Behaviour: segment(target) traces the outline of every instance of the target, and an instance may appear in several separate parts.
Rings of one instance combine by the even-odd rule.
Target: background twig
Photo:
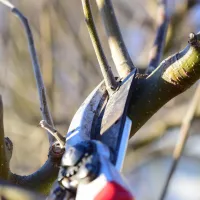
[[[115,64],[120,77],[124,78],[125,77],[133,70],[134,66],[132,62],[129,54],[124,43],[118,24],[114,11],[112,4],[110,0],[96,0],[97,4],[102,16],[105,26],[106,32],[108,37],[108,41],[112,56],[113,60]]]
[[[175,147],[173,154],[173,160],[172,165],[171,167],[165,183],[164,188],[161,195],[160,200],[164,200],[167,193],[168,187],[170,183],[172,177],[177,167],[179,161],[182,154],[187,140],[189,135],[189,131],[191,124],[193,118],[197,107],[200,100],[200,84],[198,84],[198,85],[193,98],[185,116],[182,123],[180,131],[179,138]]]
[[[117,83],[115,80],[114,75],[113,75],[110,67],[108,64],[104,53],[98,36],[95,25],[93,19],[91,10],[89,0],[82,0],[82,4],[84,13],[85,19],[92,43],[101,69],[105,82],[106,85],[108,89],[116,89],[117,85]]]
[[[154,43],[154,44],[150,52],[150,62],[148,67],[146,71],[147,74],[150,74],[153,70],[157,68],[163,55],[163,53],[165,42],[166,37],[169,24],[169,15],[167,5],[168,1],[166,0],[158,0],[158,7],[157,26],[158,26],[157,29],[156,37]]]
[[[42,77],[38,60],[37,55],[35,48],[33,36],[29,25],[28,21],[23,14],[8,1],[6,0],[0,0],[1,4],[2,3],[11,9],[12,12],[19,18],[23,25],[24,26],[28,41],[30,54],[31,56],[33,67],[34,72],[38,90],[40,101],[40,109],[44,120],[53,127],[54,126],[51,114],[50,113],[47,101],[46,92]],[[55,138],[50,134],[48,134],[50,144],[53,144],[55,140]]]

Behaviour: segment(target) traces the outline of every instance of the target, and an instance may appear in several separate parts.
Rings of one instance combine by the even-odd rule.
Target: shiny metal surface
[[[91,129],[93,120],[98,106],[102,97],[106,92],[104,81],[96,87],[83,103],[74,116],[71,122],[68,132],[66,136],[66,147],[67,149],[67,145],[74,145],[85,140],[90,140],[91,138]]]
[[[128,144],[130,132],[131,130],[132,122],[129,117],[126,117],[126,119],[122,135],[119,147],[117,158],[115,166],[117,170],[121,171],[125,157]]]
[[[123,155],[119,153],[122,151],[124,155],[126,150],[127,149],[121,149],[127,147],[120,144],[124,142],[122,141],[128,140],[128,139],[127,135],[130,133],[126,133],[123,131],[129,130],[126,128],[124,129],[125,124],[127,116],[127,111],[131,97],[132,91],[134,89],[136,77],[137,70],[131,72],[122,82],[120,87],[115,93],[110,96],[105,106],[104,107],[96,120],[98,124],[92,129],[95,129],[96,137],[95,139],[100,141],[111,149],[113,155],[111,159],[111,161],[115,166],[118,159],[118,166],[122,165],[123,161],[119,162],[118,155]],[[123,156],[121,156],[122,161],[124,158],[122,159]],[[118,167],[119,170],[122,167]]]

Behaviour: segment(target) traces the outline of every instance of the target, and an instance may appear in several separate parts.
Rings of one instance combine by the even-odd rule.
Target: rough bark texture
[[[151,73],[148,77],[144,78],[139,78],[135,89],[129,111],[129,115],[133,121],[131,136],[133,136],[142,125],[166,103],[173,98],[179,94],[183,92],[195,83],[199,79],[200,73],[200,52],[198,34],[196,38],[195,42],[190,43],[184,50],[168,58],[161,63],[158,68]]]

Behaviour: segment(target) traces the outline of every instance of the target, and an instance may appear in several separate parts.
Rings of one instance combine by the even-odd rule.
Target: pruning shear
[[[52,193],[55,197],[55,199],[74,199],[101,200],[105,199],[114,200],[132,200],[133,198],[129,188],[120,174],[122,167],[125,155],[132,123],[127,114],[127,109],[129,105],[131,94],[135,84],[135,78],[137,69],[134,69],[126,78],[119,83],[119,87],[111,95],[107,91],[106,86],[104,81],[97,86],[82,104],[73,118],[66,137],[66,151],[62,159],[60,172],[58,178],[58,182],[57,186]]]
[[[51,195],[55,197],[54,199],[59,200],[67,199],[86,200],[133,200],[133,197],[128,187],[120,173],[123,163],[129,138],[132,123],[127,114],[127,110],[129,105],[132,92],[135,84],[137,69],[133,67],[128,67],[126,75],[122,80],[116,81],[108,64],[100,43],[92,16],[89,0],[82,0],[82,4],[86,23],[91,39],[104,79],[104,81],[100,83],[86,99],[78,110],[71,122],[66,138],[65,153],[62,158],[60,171],[58,178],[58,183]],[[122,52],[121,56],[127,60]]]

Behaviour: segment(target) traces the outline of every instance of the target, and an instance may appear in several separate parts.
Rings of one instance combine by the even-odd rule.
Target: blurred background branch
[[[196,113],[197,106],[200,100],[200,85],[198,84],[197,88],[189,106],[185,115],[182,122],[180,130],[179,137],[176,144],[173,154],[173,158],[172,165],[171,167],[166,181],[162,192],[161,195],[160,200],[164,200],[166,196],[169,184],[176,169],[179,162],[181,156],[185,147],[187,140],[189,136],[189,132],[191,127],[191,123],[194,117],[195,111]]]
[[[150,61],[148,67],[146,71],[147,74],[149,74],[158,67],[159,64],[163,55],[164,48],[165,44],[166,37],[168,29],[170,17],[168,6],[169,3],[168,0],[158,0],[158,7],[157,22],[157,26],[158,26],[156,35],[155,39],[154,44],[150,52],[150,56],[149,57]]]

